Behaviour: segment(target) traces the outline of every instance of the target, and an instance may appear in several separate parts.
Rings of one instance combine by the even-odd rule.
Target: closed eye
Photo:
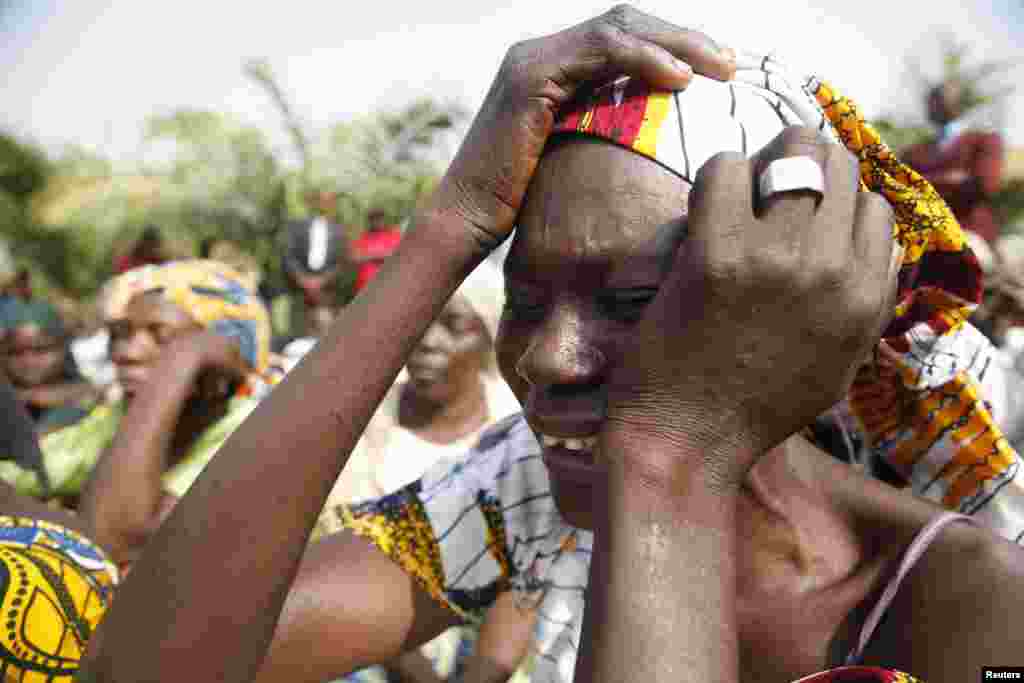
[[[508,286],[506,292],[505,313],[515,318],[522,319],[536,318],[543,315],[546,303],[545,299],[540,293],[531,291],[525,288]]]
[[[632,289],[613,290],[601,293],[598,299],[601,310],[611,318],[623,322],[637,322],[642,316],[647,306],[657,294],[658,288],[630,288]]]

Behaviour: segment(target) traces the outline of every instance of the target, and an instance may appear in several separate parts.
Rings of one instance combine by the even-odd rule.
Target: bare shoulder
[[[1024,625],[1024,550],[980,527],[959,523],[946,528],[928,549],[901,586],[869,652],[869,661],[904,670],[930,683],[942,683],[975,679],[982,666],[998,666],[1020,661],[1019,633]]]

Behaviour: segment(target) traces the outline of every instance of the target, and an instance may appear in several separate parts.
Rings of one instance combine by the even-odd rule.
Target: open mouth
[[[556,437],[536,432],[542,446],[542,457],[546,466],[558,475],[559,479],[568,480],[581,485],[591,486],[604,469],[604,464],[597,454],[597,435],[570,438]]]
[[[592,456],[597,442],[597,435],[587,437],[571,438],[563,438],[551,436],[541,433],[540,438],[542,445],[545,449],[552,448],[560,448],[584,455]]]

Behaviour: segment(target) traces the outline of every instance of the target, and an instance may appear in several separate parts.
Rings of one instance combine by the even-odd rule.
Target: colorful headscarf
[[[238,341],[243,359],[258,373],[264,373],[269,361],[271,332],[268,312],[255,293],[245,286],[246,279],[228,266],[217,261],[196,259],[170,262],[162,265],[136,268],[116,277],[106,286],[102,295],[102,306],[105,319],[112,320],[122,317],[124,308],[133,297],[141,293],[159,292],[163,299],[180,307],[199,324]]]
[[[874,362],[861,369],[848,397],[849,406],[874,451],[913,486],[916,492],[961,512],[974,513],[1015,476],[1020,461],[994,421],[988,405],[982,399],[982,377],[994,350],[965,320],[982,299],[981,269],[950,209],[923,177],[899,161],[864,119],[857,105],[817,77],[794,78],[774,58],[740,55],[735,81],[724,83],[697,76],[682,92],[656,91],[638,80],[625,78],[588,93],[560,115],[554,131],[598,137],[637,152],[692,183],[700,166],[715,154],[729,150],[752,156],[789,125],[812,126],[826,138],[843,145],[859,159],[862,191],[879,192],[895,210],[894,237],[904,248],[895,317],[885,332]],[[1020,509],[994,525],[1024,527]]]

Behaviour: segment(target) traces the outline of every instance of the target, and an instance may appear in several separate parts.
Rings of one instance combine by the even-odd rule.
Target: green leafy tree
[[[436,184],[441,168],[439,146],[446,136],[456,135],[467,114],[461,107],[424,98],[398,110],[377,112],[315,130],[303,123],[266,60],[251,60],[244,65],[244,73],[263,89],[278,112],[293,148],[291,155],[274,148],[263,131],[222,112],[186,108],[146,119],[143,153],[136,161],[118,168],[101,155],[73,147],[53,160],[34,145],[0,134],[0,232],[15,249],[15,255],[39,274],[43,282],[78,298],[89,298],[111,274],[113,255],[127,248],[148,224],[156,224],[182,254],[192,252],[201,240],[218,237],[238,242],[263,264],[266,277],[280,282],[279,230],[287,220],[324,210],[323,197],[334,197],[327,213],[350,229],[350,238],[361,232],[368,210],[378,207],[397,222],[411,214],[416,202]]]

